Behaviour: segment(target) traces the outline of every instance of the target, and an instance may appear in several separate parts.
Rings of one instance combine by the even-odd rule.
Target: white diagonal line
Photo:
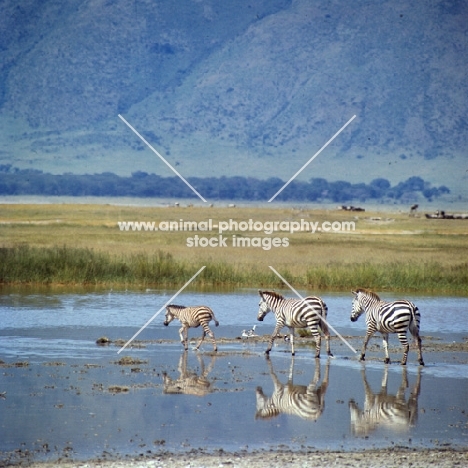
[[[316,315],[320,317],[327,325],[354,353],[358,353],[357,352],[347,340],[338,332],[327,321],[316,312],[314,308],[309,305],[305,301],[305,300],[296,290],[292,285],[290,285],[288,281],[280,275],[280,273],[276,271],[274,267],[270,266],[269,267],[298,297],[308,306],[309,310],[313,311]]]
[[[202,266],[195,275],[193,275],[191,279],[186,282],[183,287],[179,289],[176,294],[175,294],[149,319],[140,329],[117,353],[118,354],[126,348],[156,317],[168,305],[201,273],[207,266]]]
[[[282,186],[268,202],[270,202],[275,199],[277,195],[283,191],[305,168],[328,146],[352,121],[356,118],[355,114],[341,129],[320,148],[320,150],[315,153],[313,157],[309,159],[309,161],[305,164]]]
[[[202,201],[206,203],[208,201],[179,173],[155,148],[154,150],[153,146],[133,127],[133,126],[129,124],[125,118],[119,113],[118,116],[137,136],[157,155],[176,175],[196,194]]]

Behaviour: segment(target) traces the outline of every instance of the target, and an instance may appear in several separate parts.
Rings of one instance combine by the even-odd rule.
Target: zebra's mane
[[[178,310],[185,309],[186,307],[186,306],[171,304],[170,304],[165,307],[169,308],[178,309]]]
[[[361,292],[362,293],[379,301],[381,301],[381,300],[377,293],[365,288],[359,288],[356,290],[356,294],[357,293]]]
[[[268,295],[280,300],[284,300],[284,296],[274,291],[263,291],[259,290],[259,293],[262,298],[264,294]]]

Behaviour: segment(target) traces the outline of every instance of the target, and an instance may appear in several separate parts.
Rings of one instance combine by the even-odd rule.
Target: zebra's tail
[[[326,336],[330,335],[328,325],[326,320],[327,318],[328,307],[323,302],[320,317],[320,327],[325,336]]]
[[[409,326],[409,329],[415,341],[417,339],[419,335],[419,321],[417,317],[417,314],[419,311],[418,307],[413,304],[411,308],[411,318]]]

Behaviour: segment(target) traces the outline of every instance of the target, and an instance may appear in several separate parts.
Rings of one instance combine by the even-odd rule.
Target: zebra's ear
[[[262,290],[258,290],[258,292],[261,298],[262,297],[263,299],[263,291]]]
[[[352,294],[356,296],[358,293],[357,291],[353,290],[351,290]]]

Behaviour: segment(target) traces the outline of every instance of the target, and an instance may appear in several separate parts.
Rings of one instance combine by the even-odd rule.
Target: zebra
[[[196,328],[201,325],[203,329],[201,338],[195,349],[198,350],[204,339],[207,333],[212,340],[215,353],[217,348],[215,337],[208,324],[212,319],[218,327],[219,323],[215,317],[214,313],[208,306],[196,306],[188,307],[172,304],[167,306],[166,307],[166,311],[164,325],[168,326],[170,322],[176,318],[181,322],[182,326],[179,331],[181,342],[186,351],[188,348],[188,328]]]
[[[361,372],[365,390],[365,394],[364,409],[361,411],[354,399],[350,399],[349,403],[351,426],[352,434],[358,436],[366,436],[375,430],[379,425],[384,426],[399,432],[408,430],[408,428],[415,426],[418,416],[418,399],[420,394],[421,382],[421,367],[418,367],[418,371],[415,383],[407,401],[405,395],[408,384],[407,368],[402,366],[402,381],[396,395],[388,394],[387,390],[388,374],[388,366],[385,366],[380,390],[377,394],[373,392],[367,380],[364,368]]]
[[[256,388],[256,413],[255,418],[267,419],[276,417],[280,414],[294,415],[306,420],[315,421],[322,415],[325,405],[324,397],[328,387],[329,371],[330,363],[328,359],[326,366],[325,375],[321,385],[317,388],[320,378],[320,361],[317,359],[313,378],[309,385],[293,385],[294,357],[292,357],[288,381],[286,384],[282,384],[274,372],[270,359],[267,359],[270,369],[270,374],[274,384],[274,391],[271,397],[267,397],[260,386]]]
[[[417,344],[418,350],[418,360],[420,365],[424,365],[421,347],[421,339],[419,333],[420,317],[420,313],[418,309],[413,303],[406,300],[399,300],[392,302],[383,302],[377,294],[367,289],[360,288],[352,292],[354,295],[352,306],[351,321],[355,322],[363,312],[366,312],[366,321],[367,329],[361,353],[360,360],[364,362],[367,344],[374,333],[378,331],[382,334],[385,353],[385,358],[384,363],[389,365],[390,361],[388,350],[388,333],[397,333],[400,342],[404,349],[403,358],[401,364],[406,365],[409,348],[409,344],[407,338],[407,333],[408,327]]]
[[[296,299],[287,299],[277,292],[259,290],[260,299],[257,320],[262,321],[268,312],[274,311],[276,321],[276,325],[273,333],[270,338],[268,347],[265,352],[268,356],[270,352],[274,341],[283,327],[287,326],[290,331],[291,353],[295,356],[294,341],[294,328],[309,328],[315,339],[316,345],[316,358],[320,358],[321,338],[320,330],[324,333],[327,346],[327,355],[333,356],[330,350],[330,335],[326,319],[328,309],[325,303],[321,298],[310,296],[300,300]]]
[[[216,357],[212,355],[210,365],[206,368],[202,358],[198,353],[197,356],[200,366],[200,375],[187,369],[187,351],[184,351],[181,355],[178,366],[179,378],[173,379],[165,372],[162,373],[163,379],[163,394],[179,394],[199,396],[205,396],[213,392],[212,383],[207,377],[213,368]]]

